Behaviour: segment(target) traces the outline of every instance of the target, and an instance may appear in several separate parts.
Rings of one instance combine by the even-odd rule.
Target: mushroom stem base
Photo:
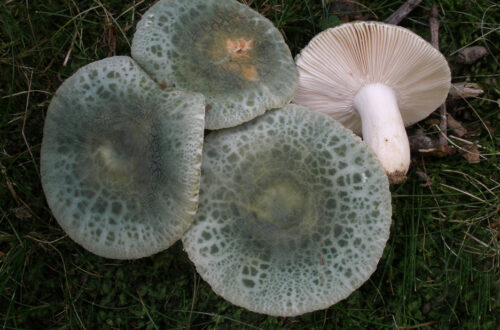
[[[410,163],[410,152],[409,143],[404,124],[398,106],[396,96],[392,88],[380,83],[365,85],[355,96],[354,100],[354,104],[361,117],[363,138],[368,146],[370,147],[380,161],[389,178],[390,183],[395,184],[403,182],[406,178],[405,174],[407,173]]]

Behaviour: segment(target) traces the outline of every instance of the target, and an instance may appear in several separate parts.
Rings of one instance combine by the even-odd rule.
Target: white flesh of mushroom
[[[410,164],[409,144],[404,127],[413,124],[426,117],[444,102],[449,90],[451,75],[446,59],[424,39],[404,28],[378,22],[354,22],[326,30],[316,36],[301,52],[296,60],[300,75],[298,88],[294,99],[295,103],[306,106],[312,110],[325,113],[363,137],[366,142],[376,154],[385,169],[391,183],[402,183]]]
[[[380,83],[365,85],[354,97],[354,104],[356,109],[361,117],[363,138],[368,145],[376,154],[388,176],[391,183],[399,183],[404,180],[410,164],[410,151],[408,138],[406,133],[405,126],[398,107],[396,96],[392,88]]]

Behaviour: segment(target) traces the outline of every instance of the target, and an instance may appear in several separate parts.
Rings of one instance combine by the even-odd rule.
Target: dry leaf
[[[128,23],[127,23],[123,29],[123,32],[127,32],[128,30],[134,26],[134,24]]]
[[[468,47],[463,49],[458,52],[457,58],[457,62],[461,63],[470,64],[474,63],[475,62],[489,53],[487,49],[485,47],[481,46],[471,46],[473,47]]]
[[[480,152],[477,146],[475,145],[471,145],[473,146],[466,146],[462,148],[466,150],[461,155],[467,160],[469,164],[476,164],[480,163]]]
[[[19,219],[27,219],[32,217],[32,215],[29,209],[25,206],[20,206],[14,210],[14,215]]]
[[[467,130],[464,128],[460,122],[456,120],[455,120],[448,112],[447,117],[448,128],[452,130],[454,134],[460,137],[463,137],[466,133],[467,135]]]
[[[429,125],[430,126],[435,126],[435,125],[439,126],[440,122],[441,121],[437,118],[429,118],[425,120],[425,124]]]
[[[421,308],[422,314],[426,315],[427,314],[431,311],[432,307],[431,303],[430,302],[426,302],[428,303],[423,304]]]
[[[447,145],[441,145],[439,139],[438,135],[426,135],[423,129],[419,128],[413,131],[410,131],[411,135],[409,133],[409,142],[411,151],[418,151],[422,155],[429,156],[433,156],[437,157],[442,158],[455,154],[456,150],[453,146]]]
[[[422,181],[425,182],[420,184],[421,187],[428,187],[432,186],[432,181],[428,175],[425,172],[418,170],[416,172],[417,177]]]
[[[437,157],[442,158],[452,155],[454,155],[456,152],[456,148],[452,146],[447,144],[448,145],[441,145],[431,154]]]
[[[425,135],[425,133],[423,129],[419,128],[409,134],[409,138],[410,150],[414,151],[427,150],[435,149],[438,146],[439,142],[431,137],[430,135]]]
[[[484,90],[482,90],[478,84],[465,81],[463,82],[455,83],[451,85],[448,97],[448,100],[455,100],[472,97],[477,97],[484,94]]]

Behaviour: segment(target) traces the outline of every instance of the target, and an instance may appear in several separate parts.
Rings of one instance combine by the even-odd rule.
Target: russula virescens
[[[71,238],[93,253],[107,258],[128,259],[144,257],[165,249],[179,239],[191,224],[197,208],[204,126],[204,97],[200,94],[189,92],[161,90],[130,57],[118,56],[91,63],[80,69],[60,86],[50,104],[45,122],[41,153],[41,180],[48,203],[57,221]]]
[[[301,106],[291,104],[277,110],[273,110],[243,125],[210,133],[204,144],[199,208],[192,226],[183,237],[184,247],[203,279],[209,283],[215,292],[231,302],[255,312],[278,316],[293,316],[328,307],[345,298],[369,278],[376,268],[388,238],[391,221],[391,198],[387,177],[375,156],[355,134],[324,114],[310,111]]]
[[[289,49],[280,33],[269,20],[248,7],[233,0],[162,0],[151,7],[143,16],[137,27],[132,44],[132,56],[160,86],[178,88],[202,93],[206,98],[207,107],[206,116],[206,129],[217,129],[235,126],[252,119],[270,109],[280,107],[291,100],[297,85],[298,73]]]
[[[312,110],[326,113],[358,134],[362,133],[364,140],[376,154],[388,175],[390,183],[401,183],[405,179],[410,163],[410,149],[405,127],[426,117],[445,101],[450,87],[451,77],[449,66],[443,55],[425,40],[409,30],[398,26],[375,22],[354,22],[326,30],[315,36],[296,58],[299,74],[299,85],[293,102],[306,106]]]

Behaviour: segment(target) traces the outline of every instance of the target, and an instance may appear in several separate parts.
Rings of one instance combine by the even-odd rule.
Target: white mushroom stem
[[[367,85],[360,89],[354,98],[354,104],[361,117],[363,138],[368,146],[372,149],[380,161],[388,176],[390,183],[396,184],[404,181],[410,164],[410,151],[408,138],[406,133],[405,126],[398,107],[396,96],[392,88],[380,83],[376,83]]]

